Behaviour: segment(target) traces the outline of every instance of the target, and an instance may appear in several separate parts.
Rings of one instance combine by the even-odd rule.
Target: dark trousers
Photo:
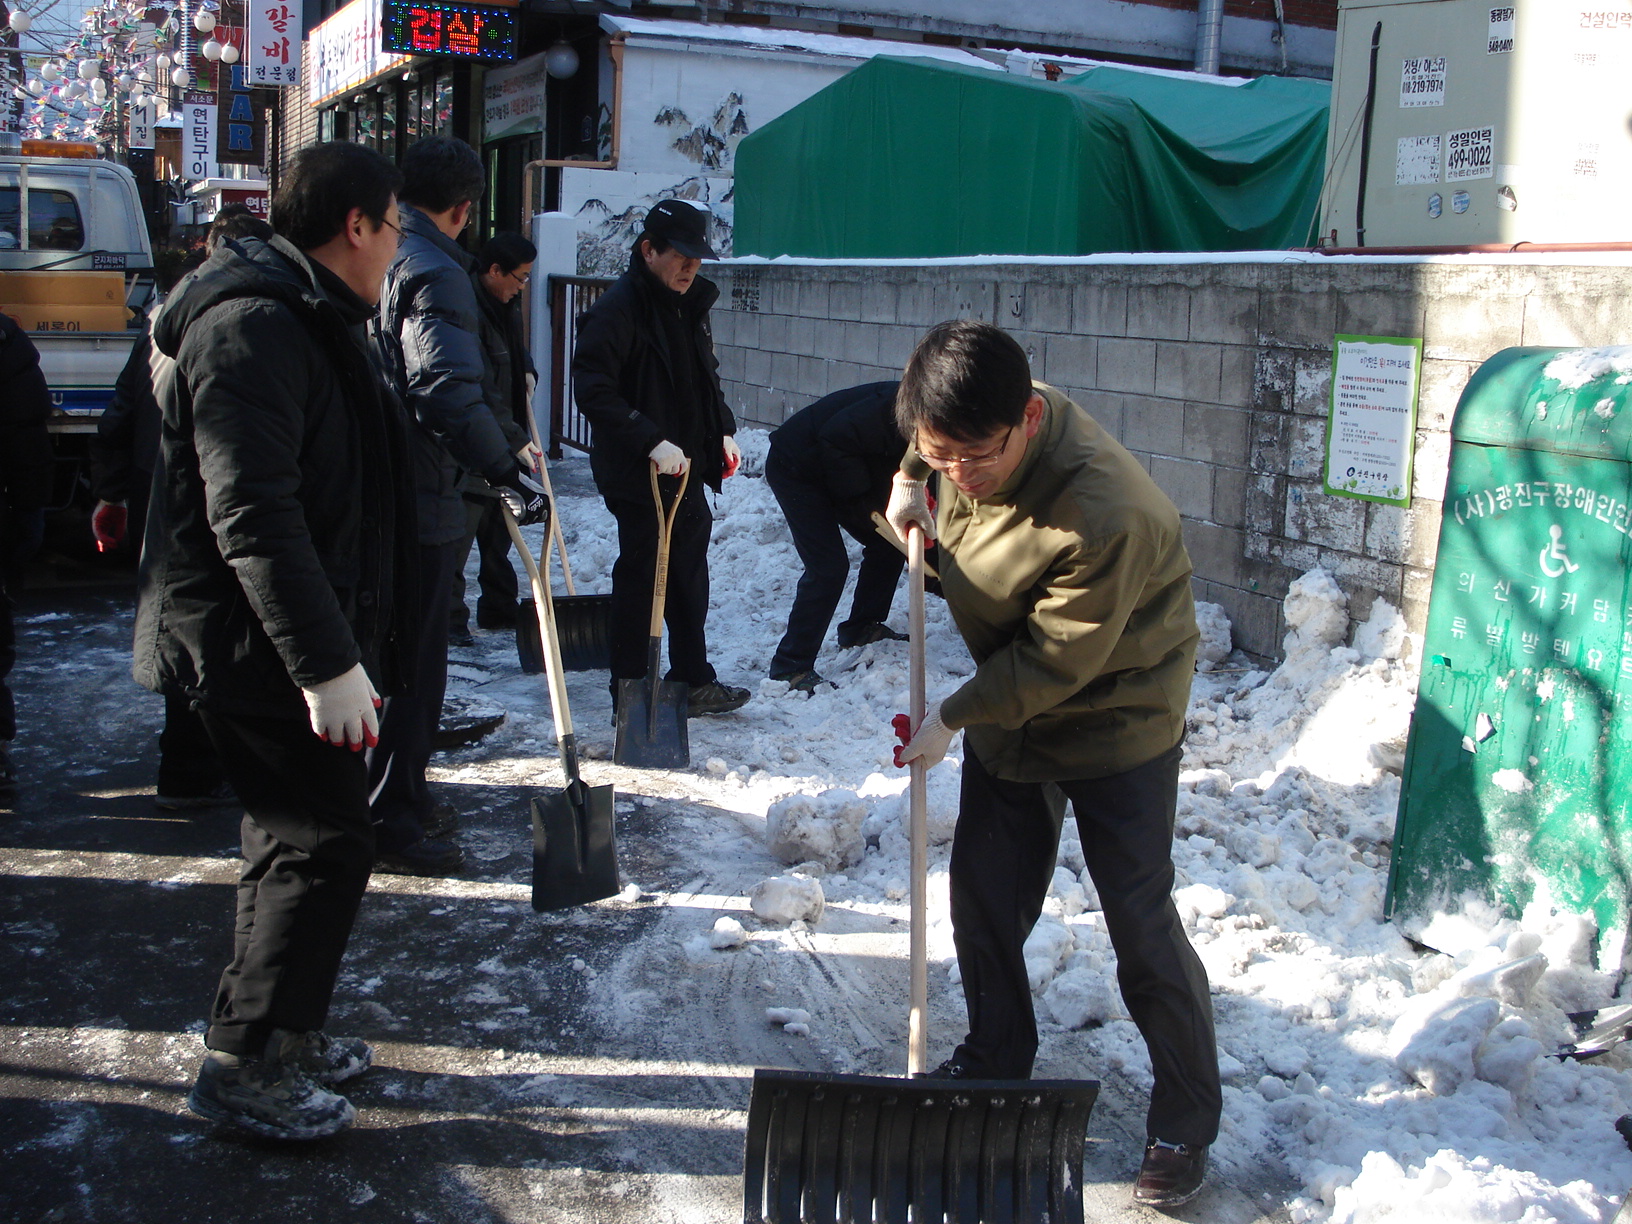
[[[16,642],[12,596],[8,590],[7,568],[4,558],[0,556],[0,742],[12,741],[16,736],[16,715],[14,698],[8,680],[16,661]]]
[[[801,478],[773,455],[766,465],[766,478],[782,510],[803,567],[785,632],[769,667],[770,675],[782,676],[813,668],[823,639],[842,596],[850,566],[837,508],[823,486]],[[848,624],[878,623],[886,620],[905,559],[902,554],[875,533],[855,537],[864,546]]]
[[[465,566],[473,543],[479,549],[477,619],[492,618],[514,620],[519,594],[518,579],[510,559],[512,543],[503,519],[500,498],[467,495],[464,499],[467,516],[465,536],[460,544],[458,563],[454,571],[450,608],[450,631],[468,631],[469,610],[465,600]]]
[[[448,619],[453,577],[461,561],[461,541],[419,546],[418,638],[408,662],[406,691],[385,700],[377,745],[367,752],[369,794],[381,852],[394,852],[423,839],[423,820],[433,811],[434,801],[425,776],[440,718],[447,677]]]
[[[1170,1142],[1207,1145],[1216,1139],[1222,1101],[1207,975],[1185,934],[1171,895],[1175,879],[1171,853],[1180,747],[1148,763],[1111,777],[1055,783],[1023,783],[996,779],[965,744],[959,817],[950,864],[951,916],[971,1029],[957,1053],[980,1075],[996,1078],[1029,1078],[1039,1042],[1022,947],[1039,916],[1054,869],[1066,798],[1072,803],[1087,864],[1100,898],[1125,1005],[1147,1043],[1155,1074],[1146,1133]]]
[[[156,791],[161,796],[184,798],[208,795],[220,787],[223,780],[223,772],[208,734],[198,712],[191,708],[190,699],[183,694],[167,690],[164,694],[164,724],[159,737],[159,763]]]
[[[696,687],[714,680],[717,674],[707,658],[706,623],[709,604],[707,553],[713,519],[699,483],[690,483],[672,528],[664,614],[669,662],[667,677]],[[607,505],[617,521],[620,552],[613,568],[611,602],[611,677],[615,694],[617,679],[646,677],[658,539],[656,512],[652,502],[608,500]],[[660,477],[665,497],[671,496],[676,481]]]
[[[237,895],[233,959],[220,979],[205,1044],[209,1049],[258,1058],[273,1027],[309,1032],[323,1027],[359,904],[370,879],[375,842],[368,810],[365,766],[360,754],[322,742],[302,720],[230,716],[203,711],[200,716],[228,778],[246,808],[242,829],[243,861]]]

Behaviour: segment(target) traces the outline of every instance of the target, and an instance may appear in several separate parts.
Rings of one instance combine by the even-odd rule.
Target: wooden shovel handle
[[[680,473],[678,489],[666,516],[659,484],[657,463],[653,461],[650,467],[650,480],[657,520],[658,544],[652,610],[649,632],[650,638],[659,638],[662,634],[670,545],[673,525],[689,481],[690,469],[689,463]]]
[[[512,541],[528,574],[533,594],[552,709],[558,741],[571,742],[573,730],[552,599],[546,578],[541,573],[523,538],[514,516],[501,500],[500,509]],[[547,546],[544,554],[546,567],[549,563]]]
[[[910,763],[909,806],[910,878],[910,947],[908,1075],[917,1075],[927,1070],[927,770],[921,756]],[[922,725],[926,711],[925,678],[925,542],[922,530],[913,524],[908,531],[909,601],[909,713],[914,736]]]

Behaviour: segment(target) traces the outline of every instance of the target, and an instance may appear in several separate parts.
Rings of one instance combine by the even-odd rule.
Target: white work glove
[[[516,452],[516,458],[519,464],[526,470],[530,472],[537,471],[542,458],[542,451],[535,445],[530,440]]]
[[[659,474],[666,476],[677,476],[689,468],[689,460],[682,450],[671,442],[664,440],[657,444],[649,453],[649,458],[657,467]]]
[[[924,481],[911,479],[899,470],[892,479],[890,498],[885,513],[886,520],[905,543],[909,525],[916,524],[923,530],[926,543],[935,540],[934,517]]]
[[[906,729],[907,715],[898,715],[895,721],[898,736],[907,742],[895,750],[895,762],[897,766],[906,766],[916,759],[922,758],[926,770],[944,759],[951,741],[957,732],[946,727],[941,717],[940,708],[939,703],[929,709],[916,734],[906,741]]]
[[[723,477],[728,478],[735,474],[741,464],[742,452],[732,436],[725,436],[722,441],[723,459]]]
[[[359,662],[337,677],[301,689],[310,713],[310,723],[315,733],[330,744],[347,746],[353,751],[359,751],[365,746],[374,747],[378,741],[379,717],[377,711],[382,701]]]

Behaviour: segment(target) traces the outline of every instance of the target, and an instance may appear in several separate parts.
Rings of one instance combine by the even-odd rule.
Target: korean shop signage
[[[416,55],[431,55],[491,61],[510,61],[515,60],[518,26],[516,13],[509,9],[433,0],[383,0],[382,46],[385,51]]]
[[[254,92],[248,82],[248,67],[243,62],[223,67],[220,73],[221,82],[217,96],[217,147],[216,160],[221,163],[261,166],[265,164],[263,108],[256,103]]]

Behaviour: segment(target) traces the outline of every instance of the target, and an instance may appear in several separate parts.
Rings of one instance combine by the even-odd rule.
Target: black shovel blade
[[[690,767],[689,738],[687,725],[689,686],[681,682],[661,681],[656,686],[656,702],[652,698],[652,685],[648,679],[621,679],[619,683],[614,760],[617,764],[645,768],[685,769]]]
[[[615,896],[620,890],[615,843],[613,786],[607,785],[588,787],[577,781],[557,793],[532,800],[533,854],[532,905],[535,911],[559,910]]]
[[[536,605],[531,599],[517,602],[515,630],[517,652],[520,668],[524,674],[533,675],[543,674],[545,669],[542,654],[540,630]]]
[[[755,1072],[745,1143],[744,1224],[927,1222],[954,1224],[1083,1224],[1082,1164],[1086,1125],[1099,1088],[1097,1081],[904,1080],[884,1077],[812,1074],[760,1069]]]

